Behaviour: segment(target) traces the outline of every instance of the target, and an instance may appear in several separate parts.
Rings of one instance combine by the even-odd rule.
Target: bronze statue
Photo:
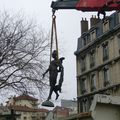
[[[49,95],[47,99],[49,101],[51,98],[53,91],[55,92],[56,96],[56,100],[57,100],[59,96],[58,91],[62,92],[61,91],[61,88],[63,80],[63,68],[62,61],[66,58],[63,58],[63,57],[58,60],[57,57],[57,52],[55,49],[52,54],[52,57],[53,59],[50,63],[49,67],[43,75],[43,79],[45,75],[48,71],[49,73],[49,80],[50,88]],[[61,72],[59,83],[60,84],[56,85],[57,80],[58,72]]]

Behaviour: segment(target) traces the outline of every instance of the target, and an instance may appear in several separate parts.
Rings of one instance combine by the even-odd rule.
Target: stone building
[[[50,111],[45,120],[62,120],[66,118],[70,115],[71,110],[72,111],[70,108],[68,108],[63,107],[57,106],[51,111]]]
[[[48,111],[49,113],[49,110],[41,108],[38,108],[38,99],[35,98],[31,96],[24,94],[23,95],[11,97],[9,99],[6,103],[7,103],[6,106],[7,108],[12,109],[14,110],[16,114],[20,114],[19,118],[18,116],[17,119],[18,120],[45,120],[45,116],[46,118]]]
[[[74,100],[71,100],[61,99],[61,107],[70,108],[71,110],[69,113],[69,115],[72,115],[77,113],[77,102],[74,98]]]
[[[103,111],[100,112],[102,106],[107,111],[109,107],[114,110],[115,110],[116,107],[116,112],[114,113],[110,112],[109,114],[114,114],[113,116],[117,115],[116,119],[112,117],[108,119],[106,116],[105,120],[116,120],[120,119],[120,107],[118,110],[118,106],[120,106],[120,55],[120,12],[116,12],[108,17],[107,16],[104,20],[100,20],[95,17],[91,16],[93,17],[90,20],[90,28],[88,31],[88,22],[86,19],[81,21],[81,35],[78,39],[78,44],[76,52],[75,51],[77,66],[77,85],[78,107],[78,113],[82,115],[80,115],[76,116],[81,120],[101,120],[101,118],[99,117],[92,117],[96,114],[97,116],[97,111],[102,118],[102,114],[100,113],[105,113],[109,116],[106,112],[108,111],[101,112]],[[95,109],[98,108],[100,109]],[[94,111],[94,115],[93,114]]]

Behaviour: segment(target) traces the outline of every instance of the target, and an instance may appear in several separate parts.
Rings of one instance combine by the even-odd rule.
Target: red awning
[[[101,8],[105,5],[107,5],[107,10],[105,11],[116,10],[120,10],[120,3],[119,5],[120,1],[120,0],[79,0],[79,1],[76,6],[77,11],[78,10],[87,11],[97,11],[101,10]]]

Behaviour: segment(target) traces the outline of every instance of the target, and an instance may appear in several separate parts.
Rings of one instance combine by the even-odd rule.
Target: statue
[[[64,59],[66,58],[63,57],[58,60],[57,57],[57,52],[55,49],[52,54],[52,57],[53,59],[50,63],[49,67],[43,75],[43,79],[45,75],[48,71],[49,73],[49,80],[50,88],[49,95],[47,99],[48,102],[51,98],[53,91],[55,92],[56,96],[56,100],[57,100],[59,96],[58,91],[61,92],[61,88],[63,80],[63,75],[64,69],[62,64]],[[62,73],[60,75],[59,83],[60,84],[56,85],[57,80],[58,72]]]

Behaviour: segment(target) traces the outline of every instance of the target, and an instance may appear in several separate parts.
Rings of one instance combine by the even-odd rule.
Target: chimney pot
[[[86,18],[85,19],[84,21],[82,17],[81,24],[81,34],[88,31],[88,22]]]
[[[96,16],[93,17],[93,14],[92,17],[90,19],[90,27],[92,27],[96,25],[100,20],[101,19],[96,18]]]

